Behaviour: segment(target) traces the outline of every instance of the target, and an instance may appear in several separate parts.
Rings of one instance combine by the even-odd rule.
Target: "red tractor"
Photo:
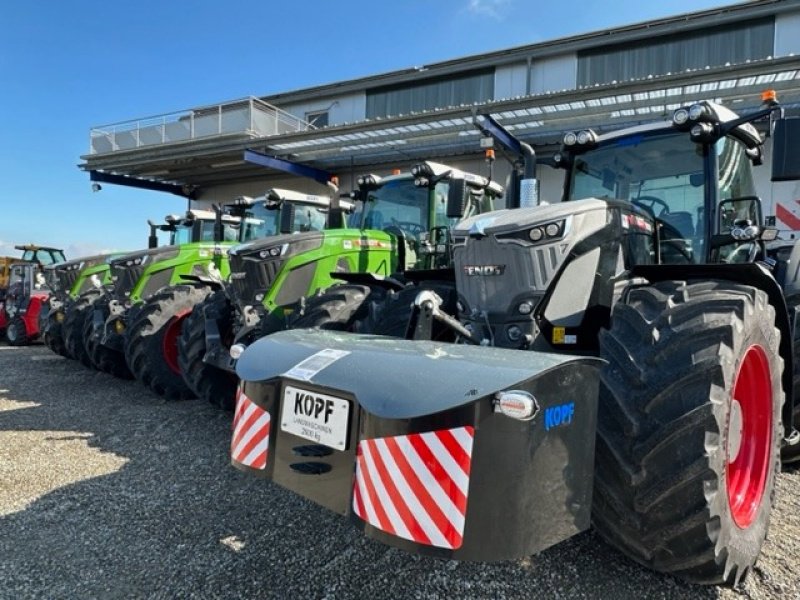
[[[39,264],[32,262],[17,262],[11,266],[9,284],[4,301],[0,306],[0,331],[4,330],[8,343],[15,346],[26,345],[39,338],[39,314],[43,305],[49,297],[50,293]]]
[[[25,315],[25,320],[39,315],[40,301],[36,299],[35,306],[28,306],[32,297],[28,291],[21,295],[22,290],[27,286],[26,280],[37,286],[36,272],[40,273],[40,278],[44,277],[41,267],[65,261],[63,250],[51,247],[30,244],[14,246],[23,253],[20,258],[8,257],[0,257],[0,337],[6,330],[16,315]],[[8,333],[9,341],[13,345],[17,345],[10,339],[21,332],[30,333],[25,339],[34,339],[39,336],[38,325],[21,329],[19,324],[15,322],[15,330]],[[45,288],[43,279],[39,279],[42,292]],[[31,269],[30,276],[24,274]],[[17,344],[23,344],[28,342],[22,341]],[[34,316],[28,314],[29,309]],[[37,295],[41,292],[37,288]]]

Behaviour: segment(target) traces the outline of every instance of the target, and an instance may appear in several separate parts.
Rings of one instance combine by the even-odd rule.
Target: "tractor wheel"
[[[21,346],[28,345],[30,341],[24,321],[21,317],[14,317],[9,323],[6,330],[6,339],[10,346]]]
[[[433,290],[443,301],[441,307],[443,311],[451,315],[456,313],[457,296],[454,284],[449,283],[428,281],[417,284],[411,284],[401,290],[388,293],[383,302],[371,304],[368,316],[359,322],[355,328],[357,332],[404,338],[412,315],[414,302],[418,294],[424,290]],[[432,340],[451,342],[455,340],[455,336],[451,329],[434,320],[432,332]]]
[[[223,291],[219,290],[209,295],[201,304],[197,305],[184,322],[178,345],[178,362],[186,384],[197,396],[224,410],[234,410],[236,389],[238,382],[236,375],[203,362],[203,358],[206,354],[205,311],[206,306],[219,315],[218,326],[220,330],[221,343],[228,348],[233,344],[235,311],[233,306]]]
[[[51,311],[48,314],[46,323],[43,331],[43,339],[46,346],[55,353],[68,358],[72,358],[67,349],[63,335],[63,331],[62,322],[56,318],[56,314],[64,314]]]
[[[323,329],[343,331],[355,331],[356,323],[368,316],[369,306],[385,301],[386,291],[381,288],[352,284],[340,284],[332,287],[318,295],[307,298],[302,315],[290,321],[289,326],[292,329],[310,328],[317,327]]]
[[[102,297],[102,291],[92,289],[81,294],[67,311],[62,327],[62,333],[67,351],[71,357],[79,361],[88,368],[94,368],[85,347],[84,340],[84,321],[92,318],[93,306],[95,301]]]
[[[781,382],[783,362],[778,353],[780,333],[775,327],[775,312],[763,290],[723,281],[670,282],[631,288],[613,310],[610,330],[600,333],[601,356],[608,362],[602,373],[598,418],[593,514],[594,527],[611,544],[646,567],[700,584],[738,584],[754,564],[767,534],[782,437],[781,410],[784,398]]]
[[[128,365],[136,378],[155,393],[170,400],[187,399],[196,397],[183,379],[178,361],[178,341],[183,323],[195,306],[202,302],[211,292],[211,288],[203,285],[179,285],[164,289],[150,297],[141,307],[127,329],[125,335],[125,354]]]
[[[83,327],[84,346],[89,359],[93,366],[98,370],[112,375],[121,379],[132,379],[133,377],[127,365],[124,354],[101,344],[99,339],[94,330],[93,314],[89,313],[84,320]],[[100,297],[93,305],[93,310],[102,309],[106,319],[109,314],[107,299]]]

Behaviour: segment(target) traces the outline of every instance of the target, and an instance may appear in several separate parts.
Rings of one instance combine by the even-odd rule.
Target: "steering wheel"
[[[648,211],[655,216],[658,216],[671,212],[669,206],[665,201],[658,197],[649,195],[645,195],[630,199],[631,203]],[[657,205],[661,208],[660,212],[656,215],[654,210]]]
[[[423,230],[423,227],[419,224],[414,222],[408,221],[399,221],[392,218],[392,225],[399,227],[403,231],[415,237],[419,237]]]

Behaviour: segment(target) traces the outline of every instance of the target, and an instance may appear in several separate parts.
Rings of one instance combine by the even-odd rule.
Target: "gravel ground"
[[[473,564],[416,557],[365,539],[347,521],[277,487],[235,471],[228,463],[230,417],[198,401],[166,404],[135,383],[117,380],[56,356],[42,346],[16,348],[0,345],[0,598],[460,598],[649,598],[800,598],[800,470],[794,469],[780,475],[771,529],[758,566],[740,590],[696,587],[644,570],[609,548],[590,531],[526,560],[496,564]]]

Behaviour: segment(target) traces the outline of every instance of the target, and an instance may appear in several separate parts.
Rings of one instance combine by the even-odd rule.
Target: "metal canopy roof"
[[[668,118],[676,107],[706,99],[721,102],[739,113],[754,109],[760,104],[760,92],[768,88],[777,90],[779,99],[786,107],[800,102],[800,57],[791,57],[753,61],[748,64],[706,69],[619,83],[429,111],[392,118],[368,120],[352,124],[264,137],[245,134],[221,136],[83,156],[82,169],[189,187],[193,189],[282,174],[244,160],[244,151],[249,149],[330,171],[401,164],[422,158],[480,154],[479,133],[472,123],[474,113],[489,113],[518,137],[545,152],[556,149],[565,130],[592,127],[596,129],[620,128],[628,125]]]

